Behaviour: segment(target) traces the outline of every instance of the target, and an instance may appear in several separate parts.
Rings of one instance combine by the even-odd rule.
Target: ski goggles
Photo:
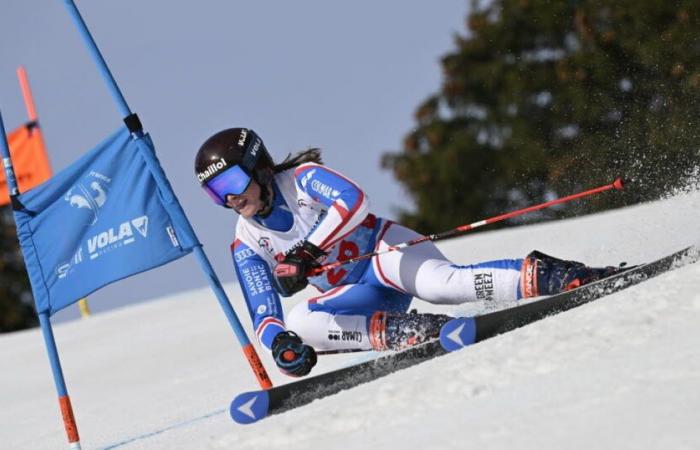
[[[242,167],[235,165],[216,176],[204,184],[202,186],[215,203],[222,206],[226,206],[226,195],[241,195],[248,187],[252,179]]]

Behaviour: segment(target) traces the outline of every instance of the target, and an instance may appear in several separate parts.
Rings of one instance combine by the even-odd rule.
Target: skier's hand
[[[290,331],[286,331],[277,334],[272,343],[272,355],[277,365],[283,373],[292,376],[300,377],[308,374],[317,361],[316,351],[311,346],[304,344],[300,338],[294,333]]]
[[[291,252],[275,267],[274,272],[280,294],[284,296],[289,296],[303,289],[308,285],[307,273],[310,269],[321,266],[317,260],[327,254],[315,245],[305,240],[303,243]]]

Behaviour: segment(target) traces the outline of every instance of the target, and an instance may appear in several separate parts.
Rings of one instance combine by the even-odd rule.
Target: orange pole
[[[38,118],[34,101],[26,71],[22,65],[17,68],[17,74],[29,120],[30,122],[34,122],[38,124]],[[36,129],[39,133],[39,139],[41,142],[41,147],[50,170],[51,170],[50,161],[46,152],[46,146],[43,139],[43,135],[38,127]]]
[[[261,387],[266,390],[272,387],[272,382],[267,373],[262,362],[259,357],[252,344],[249,344],[243,347],[243,351]]]
[[[29,84],[26,72],[23,66],[19,66],[17,69],[17,74],[22,92],[24,100],[28,115],[30,121],[37,121],[38,119],[35,106],[34,101],[31,90]]]

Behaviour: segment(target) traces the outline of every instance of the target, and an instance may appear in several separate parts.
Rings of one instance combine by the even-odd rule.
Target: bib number
[[[344,261],[359,256],[359,247],[355,242],[342,240],[339,246],[337,261]],[[331,285],[335,285],[338,283],[347,275],[348,271],[341,266],[335,269],[332,269],[327,272],[327,280]]]

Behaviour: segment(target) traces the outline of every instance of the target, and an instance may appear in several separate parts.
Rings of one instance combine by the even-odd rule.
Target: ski
[[[374,380],[446,353],[441,347],[438,339],[400,352],[388,354],[369,361],[358,364],[268,389],[242,393],[235,397],[230,406],[230,415],[235,422],[242,424],[249,424],[274,414],[281,413],[308,404],[313,401]]]
[[[317,399],[323,398],[388,375],[395,372],[520,327],[554,314],[568,310],[621,290],[668,271],[698,261],[700,257],[700,248],[691,246],[656,261],[638,266],[612,276],[563,293],[511,308],[470,318],[457,318],[444,325],[441,331],[441,339],[382,356],[376,359],[268,389],[241,393],[234,398],[230,406],[230,415],[235,422],[242,424],[254,423],[266,417],[306,405]]]
[[[554,314],[568,310],[640,283],[650,278],[682,266],[696,262],[700,257],[700,247],[690,246],[658,260],[631,268],[617,274],[563,293],[551,296],[537,301],[479,316],[456,318],[443,325],[440,334],[440,342],[443,349],[449,352],[457,350],[489,338],[512,330]]]

